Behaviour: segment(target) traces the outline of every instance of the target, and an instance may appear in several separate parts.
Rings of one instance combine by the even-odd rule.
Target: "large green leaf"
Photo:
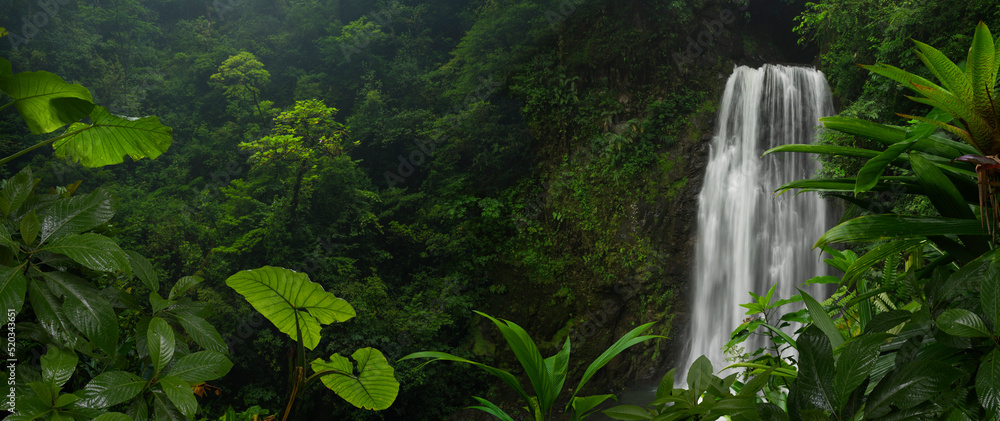
[[[282,332],[297,340],[300,331],[303,346],[311,350],[319,344],[321,325],[336,322],[343,322],[355,316],[355,311],[347,302],[324,290],[320,284],[311,282],[306,274],[287,269],[266,266],[258,269],[241,271],[226,279],[226,284],[245,297],[254,308],[270,321]]]
[[[90,92],[82,86],[65,82],[60,76],[44,71],[24,72],[9,76],[0,76],[0,89],[14,99],[14,104],[33,134],[49,133],[71,123],[78,121],[92,112],[94,106]]]
[[[479,402],[483,406],[472,406],[467,408],[472,409],[477,409],[487,413],[495,417],[499,420],[504,421],[516,421],[512,417],[500,408],[491,402],[485,399],[478,397],[472,397]]]
[[[196,276],[186,276],[180,278],[173,286],[167,298],[171,300],[178,298],[193,287],[205,280],[203,278]]]
[[[516,377],[506,371],[449,354],[448,353],[428,351],[418,352],[407,355],[397,361],[420,358],[434,358],[424,364],[440,360],[457,362],[469,364],[476,366],[499,378],[514,389],[518,394],[526,403],[532,401],[520,384]]]
[[[103,107],[96,107],[90,116],[93,124],[75,123],[67,128],[67,137],[57,140],[53,145],[56,156],[69,158],[87,167],[97,167],[122,163],[124,156],[129,156],[133,160],[144,158],[155,158],[167,150],[172,141],[172,128],[162,125],[157,117],[130,118],[112,115]]]
[[[574,419],[585,419],[591,410],[607,400],[610,399],[617,401],[617,396],[609,394],[605,394],[603,395],[596,395],[584,397],[575,397],[571,399],[569,406],[573,409]]]
[[[993,349],[980,364],[976,377],[975,386],[977,396],[981,405],[988,410],[988,415],[992,418],[1000,413],[1000,356],[997,349]]]
[[[75,371],[78,362],[78,358],[75,352],[70,351],[66,351],[54,346],[50,346],[46,353],[41,358],[42,378],[48,382],[56,386],[61,386],[67,382]]]
[[[66,255],[75,261],[91,269],[107,272],[118,271],[130,274],[131,270],[126,253],[111,239],[102,235],[90,233],[67,236],[55,239],[42,249],[55,253]]]
[[[833,349],[839,348],[844,342],[843,337],[828,313],[819,302],[805,292],[799,289],[801,295],[812,318],[814,326],[820,329],[828,338]]]
[[[159,383],[164,393],[170,400],[178,410],[188,418],[192,418],[197,410],[198,405],[191,387],[187,382],[179,378],[172,376],[167,376],[160,379]]]
[[[115,355],[118,343],[119,331],[118,319],[111,304],[101,295],[99,290],[87,281],[66,272],[46,272],[41,273],[50,289],[56,295],[65,299],[61,310],[69,321],[99,348],[103,350],[110,355]]]
[[[331,355],[329,362],[322,359],[315,360],[311,363],[312,369],[318,373],[328,370],[335,371],[320,377],[324,385],[353,405],[360,408],[379,410],[388,408],[393,402],[398,394],[399,385],[394,376],[394,371],[380,351],[372,348],[361,348],[351,355],[357,363],[357,375],[352,364],[348,359],[337,354]]]
[[[702,355],[689,367],[686,380],[688,385],[688,390],[694,396],[701,396],[708,388],[708,386],[714,376],[714,371],[711,363],[706,356]],[[697,402],[691,402],[692,406]]]
[[[792,387],[796,389],[800,396],[813,407],[829,412],[833,412],[840,406],[834,388],[835,366],[831,345],[828,336],[815,326],[810,326],[796,339],[799,353],[799,366],[798,375]]]
[[[199,383],[220,378],[229,372],[233,365],[231,361],[224,355],[218,352],[212,351],[199,351],[183,356],[176,361],[167,374],[191,383]]]
[[[35,185],[35,181],[30,166],[26,166],[11,178],[2,181],[2,190],[0,190],[0,207],[5,217],[16,213],[27,199],[32,193]]]
[[[98,409],[105,408],[129,401],[140,393],[145,387],[147,382],[134,374],[123,371],[108,371],[98,375],[89,382],[83,390],[84,400],[79,402],[82,406]]]
[[[155,415],[154,419],[157,421],[189,421],[189,418],[182,413],[170,399],[163,390],[153,389],[152,398],[152,405]]]
[[[546,413],[550,409],[554,399],[552,398],[553,380],[548,371],[545,362],[536,345],[525,330],[515,323],[507,320],[501,321],[481,312],[476,311],[476,313],[491,320],[499,329],[516,357],[524,369],[535,392],[541,412]]]
[[[164,320],[158,317],[153,317],[150,322],[146,333],[147,343],[149,354],[154,364],[155,373],[160,373],[163,368],[172,360],[175,349],[175,336],[172,327]]]
[[[26,246],[30,246],[35,240],[40,229],[40,225],[35,212],[31,211],[22,217],[19,225],[21,237]]]
[[[932,236],[953,235],[986,235],[979,221],[973,220],[933,217],[924,217],[893,215],[868,215],[849,220],[836,226],[828,231],[815,243],[814,248],[831,243],[856,242],[863,242],[881,240],[892,240],[908,238],[920,238]]]
[[[174,314],[178,322],[189,336],[199,345],[205,349],[222,353],[228,353],[228,347],[216,328],[209,323],[204,319],[188,312],[181,312],[179,311]]]
[[[881,380],[870,393],[866,405],[866,418],[876,418],[888,414],[894,407],[903,410],[912,408],[947,390],[952,382],[964,373],[941,361],[919,359],[904,365]]]
[[[72,234],[78,234],[99,226],[110,220],[114,213],[110,195],[105,189],[99,189],[89,194],[56,201],[41,214],[41,231],[40,244],[51,238],[57,238]]]
[[[63,310],[63,303],[53,295],[48,286],[44,283],[33,280],[28,282],[29,300],[40,325],[54,338],[60,343],[68,347],[75,345],[78,338],[75,329]]]
[[[1000,264],[995,264],[990,266],[986,269],[987,275],[982,279],[981,286],[981,304],[984,312],[987,317],[989,322],[992,323],[994,332],[1000,331]]]
[[[857,337],[846,344],[842,353],[837,361],[833,384],[839,406],[836,411],[840,411],[847,402],[852,392],[863,383],[873,369],[879,355],[879,349],[891,335],[883,333],[876,333]]]
[[[11,268],[0,266],[0,304],[5,309],[13,309],[16,313],[20,313],[25,300],[25,295],[27,291],[27,282],[20,267]]]
[[[979,316],[969,310],[953,308],[945,311],[938,317],[937,324],[941,330],[951,335],[962,337],[990,337],[990,332]]]
[[[908,150],[916,141],[916,139],[898,143],[891,146],[881,153],[867,161],[858,173],[857,180],[854,192],[856,194],[868,191],[877,184],[880,177],[887,166],[898,158],[900,154]]]
[[[619,405],[602,411],[602,413],[611,418],[617,420],[648,420],[654,417],[644,408],[634,405]]]
[[[126,252],[131,267],[135,276],[139,278],[150,291],[157,292],[159,291],[159,281],[158,276],[149,260],[137,252],[131,250]]]
[[[619,354],[625,350],[639,343],[656,338],[662,338],[662,336],[654,335],[639,336],[644,332],[650,328],[655,322],[651,322],[639,326],[631,330],[620,338],[593,361],[585,371],[574,393],[576,393],[585,386],[587,382],[599,370]]]

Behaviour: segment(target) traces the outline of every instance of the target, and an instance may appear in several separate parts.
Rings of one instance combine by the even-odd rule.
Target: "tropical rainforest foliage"
[[[0,193],[0,298],[14,323],[18,419],[248,419],[269,415],[286,419],[542,419],[583,419],[601,412],[612,419],[830,419],[993,418],[1000,409],[997,223],[998,83],[1000,8],[994,1],[907,2],[824,0],[814,2],[478,0],[424,1],[266,0],[9,0],[0,5],[0,92],[0,154],[4,181]],[[844,275],[803,281],[839,284],[834,297],[782,296],[751,290],[747,323],[733,333],[732,350],[752,335],[768,335],[770,347],[733,355],[743,372],[723,378],[704,358],[690,368],[685,382],[672,376],[687,310],[684,301],[696,198],[720,85],[734,64],[759,64],[765,61],[813,62],[826,72],[842,112],[824,120],[819,144],[781,147],[767,153],[814,153],[825,165],[817,180],[792,180],[780,190],[816,190],[847,207],[844,220],[815,243]],[[613,405],[622,385],[661,379],[647,405]],[[806,322],[795,336],[774,329],[791,322]],[[782,313],[785,303],[803,300],[806,310]],[[459,362],[418,364],[421,357]],[[521,387],[519,365],[532,387]]]

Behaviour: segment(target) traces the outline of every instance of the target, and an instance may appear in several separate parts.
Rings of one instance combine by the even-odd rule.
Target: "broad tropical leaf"
[[[135,276],[139,278],[150,291],[157,292],[159,291],[159,281],[158,276],[149,260],[137,252],[131,250],[126,252],[131,267]]]
[[[973,220],[932,217],[923,217],[892,215],[867,215],[844,222],[827,231],[817,242],[814,247],[832,243],[903,239],[945,235],[986,235],[979,221]]]
[[[464,363],[474,365],[499,378],[514,389],[525,402],[531,402],[532,400],[522,387],[516,377],[506,371],[449,354],[443,352],[426,351],[409,354],[397,360],[401,361],[418,358],[434,358],[424,364],[440,360]]]
[[[329,362],[322,359],[315,360],[311,363],[312,369],[318,373],[333,369],[333,373],[321,375],[320,379],[324,385],[353,405],[360,408],[367,409],[381,410],[389,407],[395,399],[399,390],[399,385],[394,376],[394,371],[380,351],[372,348],[363,348],[356,351],[351,357],[357,362],[357,375],[355,371],[353,365],[348,359],[337,354],[331,355]]]
[[[171,290],[167,298],[172,300],[177,298],[199,283],[203,282],[203,278],[196,276],[186,276],[179,279],[178,280],[171,289]]]
[[[938,317],[937,323],[941,330],[951,335],[962,337],[991,337],[990,332],[979,316],[972,312],[964,309],[953,308],[945,311]]]
[[[78,358],[75,352],[62,350],[57,347],[50,346],[46,353],[41,358],[42,378],[48,382],[55,386],[61,386],[69,380],[76,369]]]
[[[114,214],[110,195],[105,189],[99,189],[89,194],[56,201],[53,205],[45,209],[41,216],[41,232],[40,243],[44,243],[50,238],[57,238],[72,234],[79,234],[108,222]]]
[[[167,376],[160,379],[159,384],[165,394],[179,411],[188,418],[192,418],[198,407],[198,404],[191,387],[186,381],[173,376]]]
[[[355,311],[347,302],[326,291],[320,284],[310,281],[306,274],[287,269],[266,266],[258,269],[241,271],[226,279],[226,284],[245,297],[252,306],[279,329],[295,340],[299,339],[299,331],[303,346],[311,350],[319,344],[321,325],[336,322],[343,322],[355,316]]]
[[[228,352],[228,347],[216,328],[209,323],[204,319],[188,312],[179,312],[174,313],[178,322],[189,336],[199,345],[207,350],[213,351],[224,354]]]
[[[658,335],[653,335],[639,336],[644,332],[650,328],[656,322],[651,322],[639,326],[631,330],[620,338],[592,362],[585,371],[574,393],[574,398],[576,392],[583,388],[592,376],[615,357],[627,349],[635,345],[648,340],[663,337]]]
[[[1000,355],[997,350],[993,349],[983,360],[979,366],[975,384],[976,394],[979,399],[981,405],[986,408],[989,416],[993,417],[1000,413]]]
[[[509,415],[501,409],[491,402],[479,397],[472,397],[479,402],[483,406],[472,406],[468,409],[477,409],[487,413],[495,417],[499,420],[504,421],[514,421],[514,419]]]
[[[233,365],[231,361],[224,355],[218,352],[212,351],[199,351],[183,356],[176,361],[167,374],[190,383],[199,383],[220,378],[229,372]]]
[[[878,383],[869,395],[866,405],[866,415],[869,419],[883,416],[889,413],[893,407],[903,410],[909,409],[946,390],[952,382],[961,376],[963,372],[941,361],[918,359],[901,367],[884,378]]]
[[[130,118],[112,115],[103,107],[96,107],[90,116],[93,124],[75,123],[67,128],[67,137],[57,140],[53,145],[56,156],[69,158],[87,167],[97,167],[122,163],[127,155],[133,160],[144,158],[154,159],[167,150],[172,141],[172,128],[162,125],[157,117]]]
[[[6,309],[13,309],[16,313],[20,313],[25,300],[25,295],[27,291],[27,282],[20,267],[11,268],[0,266],[0,304]]]
[[[102,296],[97,288],[88,282],[67,272],[45,272],[41,274],[53,294],[64,299],[60,312],[96,346],[110,355],[114,355],[117,348],[119,335],[118,319],[110,303]]]
[[[93,378],[83,390],[84,400],[80,401],[82,406],[98,409],[106,408],[121,403],[129,401],[140,393],[146,386],[147,382],[141,378],[131,373],[123,371],[109,371],[100,374]]]
[[[865,381],[873,369],[879,355],[879,349],[891,335],[884,333],[873,334],[860,336],[847,343],[836,364],[836,370],[833,383],[838,405],[837,411],[841,410],[848,401],[850,394]]]
[[[809,326],[796,340],[800,357],[798,375],[792,388],[797,389],[797,393],[814,408],[830,412],[834,412],[839,405],[834,388],[835,366],[831,345],[827,335],[815,326]]]
[[[155,373],[160,373],[165,366],[172,360],[175,349],[175,336],[172,327],[164,320],[158,317],[153,317],[148,326],[146,333],[147,345],[151,359],[153,360]]]
[[[109,272],[117,271],[130,274],[131,270],[126,253],[111,239],[102,235],[90,233],[71,235],[55,239],[42,249],[55,253],[65,255],[84,266],[94,270]]]
[[[14,100],[14,105],[33,134],[42,134],[52,132],[66,125],[80,120],[90,114],[94,108],[90,92],[82,86],[65,82],[60,76],[44,71],[24,72],[8,76],[0,76],[0,89]]]

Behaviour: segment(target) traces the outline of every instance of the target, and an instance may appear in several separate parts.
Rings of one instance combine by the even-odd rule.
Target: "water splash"
[[[737,67],[729,79],[719,109],[715,135],[700,196],[694,274],[691,282],[689,348],[686,360],[677,372],[683,372],[701,355],[707,355],[716,371],[727,365],[722,350],[731,333],[747,316],[740,304],[750,301],[749,290],[763,295],[776,282],[775,300],[796,294],[795,287],[812,277],[825,274],[827,269],[811,246],[829,228],[831,212],[823,199],[812,193],[795,196],[791,193],[776,197],[771,192],[784,183],[813,176],[819,164],[808,154],[780,153],[761,158],[762,152],[774,146],[793,143],[812,143],[819,118],[834,113],[829,90],[822,72],[809,68],[766,65],[760,68]],[[747,350],[756,349],[764,343],[747,341]]]

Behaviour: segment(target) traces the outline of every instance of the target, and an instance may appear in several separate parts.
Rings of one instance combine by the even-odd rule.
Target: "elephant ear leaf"
[[[306,274],[283,268],[266,266],[258,269],[241,271],[228,278],[225,283],[245,297],[250,304],[280,330],[295,340],[301,340],[303,346],[311,350],[319,344],[321,325],[346,321],[356,315],[354,309],[344,300],[325,290],[320,284],[310,281]]]
[[[55,156],[66,157],[87,167],[97,167],[122,163],[126,155],[135,160],[148,157],[154,159],[167,150],[172,141],[172,128],[162,125],[157,117],[152,116],[140,118],[121,117],[110,113],[103,107],[97,106],[90,115],[92,125],[80,122],[68,126],[65,137],[56,141],[53,145]]]
[[[310,364],[325,386],[350,403],[359,408],[378,410],[386,409],[394,402],[399,390],[399,384],[394,376],[394,371],[380,351],[372,348],[363,348],[356,351],[351,357],[357,362],[357,375],[355,373],[353,364],[346,358],[334,353],[328,362],[318,358]]]
[[[14,99],[13,103],[33,134],[50,133],[68,124],[78,121],[89,114],[95,108],[90,92],[82,86],[65,82],[61,77],[45,71],[31,72],[24,72],[12,75],[9,62],[0,63],[0,90]]]

